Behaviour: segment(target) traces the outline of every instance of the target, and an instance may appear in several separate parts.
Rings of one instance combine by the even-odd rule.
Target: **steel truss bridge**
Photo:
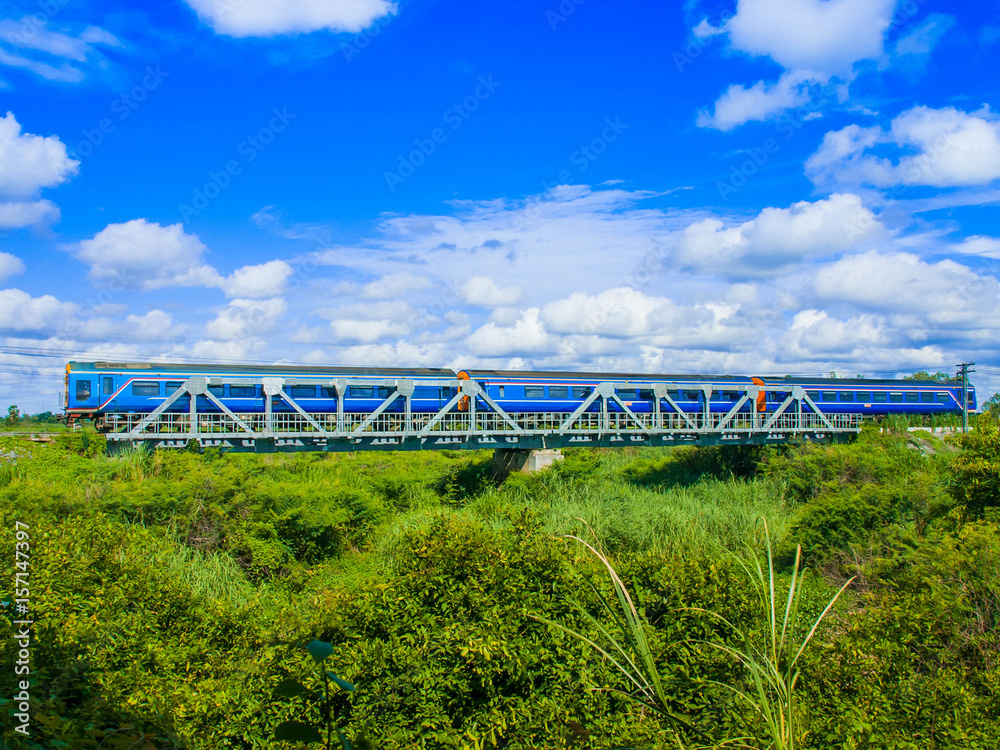
[[[410,410],[416,380],[403,378],[382,380],[341,378],[336,381],[277,377],[244,378],[191,376],[152,413],[105,414],[103,428],[112,449],[138,444],[160,447],[186,448],[192,440],[202,447],[216,447],[235,452],[262,452],[461,449],[530,450],[584,447],[781,444],[792,440],[827,442],[848,440],[860,431],[861,414],[822,414],[801,387],[744,385],[737,387],[727,384],[726,391],[738,390],[738,397],[728,412],[684,412],[670,396],[680,386],[663,382],[601,382],[574,412],[506,412],[473,380],[419,379],[419,385],[454,388],[455,395],[434,414]],[[208,386],[261,384],[265,411],[254,413],[234,413]],[[326,413],[309,412],[288,393],[291,385],[336,387],[338,411]],[[369,413],[344,412],[344,396],[350,386],[385,385],[390,394]],[[641,389],[653,392],[653,412],[635,413],[615,389]],[[757,412],[758,397],[764,392],[778,391],[789,394],[773,412]],[[217,412],[196,411],[202,397],[215,405]],[[699,386],[708,405],[712,386]]]

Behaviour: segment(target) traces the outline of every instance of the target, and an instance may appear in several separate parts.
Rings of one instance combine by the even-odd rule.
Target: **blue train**
[[[378,408],[393,391],[397,380],[412,380],[411,410],[416,413],[436,413],[459,394],[454,381],[473,380],[503,409],[509,413],[532,412],[571,413],[587,400],[600,382],[614,382],[617,397],[635,413],[648,413],[654,410],[655,396],[648,383],[665,383],[667,396],[685,412],[729,412],[751,385],[765,386],[753,405],[748,401],[740,408],[745,411],[772,412],[792,393],[793,386],[801,386],[821,413],[858,413],[874,416],[894,414],[961,414],[962,386],[960,381],[889,380],[645,374],[454,370],[439,368],[390,368],[202,365],[96,362],[71,362],[66,365],[64,413],[69,422],[90,418],[102,427],[107,415],[152,412],[171,396],[189,376],[207,377],[208,391],[234,413],[261,413],[266,409],[262,378],[281,378],[286,393],[306,412],[329,413],[338,411],[337,379],[353,380],[342,397],[344,413],[368,413]],[[221,411],[208,397],[197,396],[196,410],[205,414]],[[167,408],[167,412],[189,412],[190,398],[184,394]],[[292,412],[293,407],[280,398],[273,398],[272,412]],[[975,388],[969,385],[967,397],[969,411],[977,408]],[[398,413],[404,409],[404,400],[396,399],[385,411]],[[468,396],[457,403],[460,410],[469,410]],[[482,397],[477,397],[477,410],[490,408]],[[623,410],[614,400],[608,400],[609,410]],[[599,398],[588,409],[599,410]],[[664,399],[661,408],[670,408]]]

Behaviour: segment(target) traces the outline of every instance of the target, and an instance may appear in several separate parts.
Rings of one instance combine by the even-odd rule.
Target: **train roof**
[[[752,378],[745,376],[647,373],[610,373],[512,370],[463,370],[458,372],[466,374],[472,379],[489,378],[516,378],[533,379],[537,378],[575,380],[624,381],[648,381],[652,380],[675,381],[694,381],[752,383]]]
[[[950,387],[961,386],[961,380],[936,380],[922,379],[918,380],[851,378],[828,378],[818,377],[814,378],[770,376],[762,376],[761,378],[766,385],[778,385],[782,384],[803,385],[832,386],[836,388],[858,388],[863,389],[867,386],[924,387],[936,387],[945,386]]]
[[[247,374],[266,375],[270,374],[291,375],[345,375],[399,377],[440,377],[457,378],[457,374],[454,370],[443,368],[396,368],[341,366],[287,365],[221,365],[201,363],[191,363],[107,362],[109,361],[81,362],[70,361],[69,366],[70,371],[114,371],[210,374]]]

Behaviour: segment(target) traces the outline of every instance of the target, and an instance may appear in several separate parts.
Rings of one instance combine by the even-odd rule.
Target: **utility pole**
[[[962,401],[963,423],[963,433],[968,433],[968,374],[976,371],[971,369],[976,363],[964,362],[957,365],[960,371],[959,373],[962,379]]]

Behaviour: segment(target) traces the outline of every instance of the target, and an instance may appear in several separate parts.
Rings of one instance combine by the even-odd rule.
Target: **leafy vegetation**
[[[387,748],[776,747],[773,723],[800,748],[983,749],[1000,747],[1000,539],[997,516],[1000,449],[996,420],[983,416],[967,438],[867,429],[854,444],[758,450],[636,449],[567,451],[566,460],[543,473],[492,481],[488,453],[459,452],[259,455],[134,450],[109,456],[102,438],[91,432],[64,432],[48,445],[0,434],[0,521],[9,530],[18,520],[31,528],[32,748],[295,748],[302,743],[275,739],[295,723],[319,729],[321,742]],[[618,657],[609,635],[619,643],[652,691],[641,706],[629,697],[637,684],[570,630]],[[4,681],[0,719],[4,738],[13,736],[12,690]],[[581,517],[593,528],[600,556],[564,535],[581,536]],[[14,534],[0,536],[0,559],[14,561]],[[0,601],[13,602],[13,575],[0,578]],[[13,674],[14,653],[0,652],[2,682]],[[303,646],[314,641],[329,645],[319,661]],[[9,617],[0,619],[0,639],[13,637]],[[357,690],[338,689],[329,671]],[[764,518],[771,542],[760,536]]]

